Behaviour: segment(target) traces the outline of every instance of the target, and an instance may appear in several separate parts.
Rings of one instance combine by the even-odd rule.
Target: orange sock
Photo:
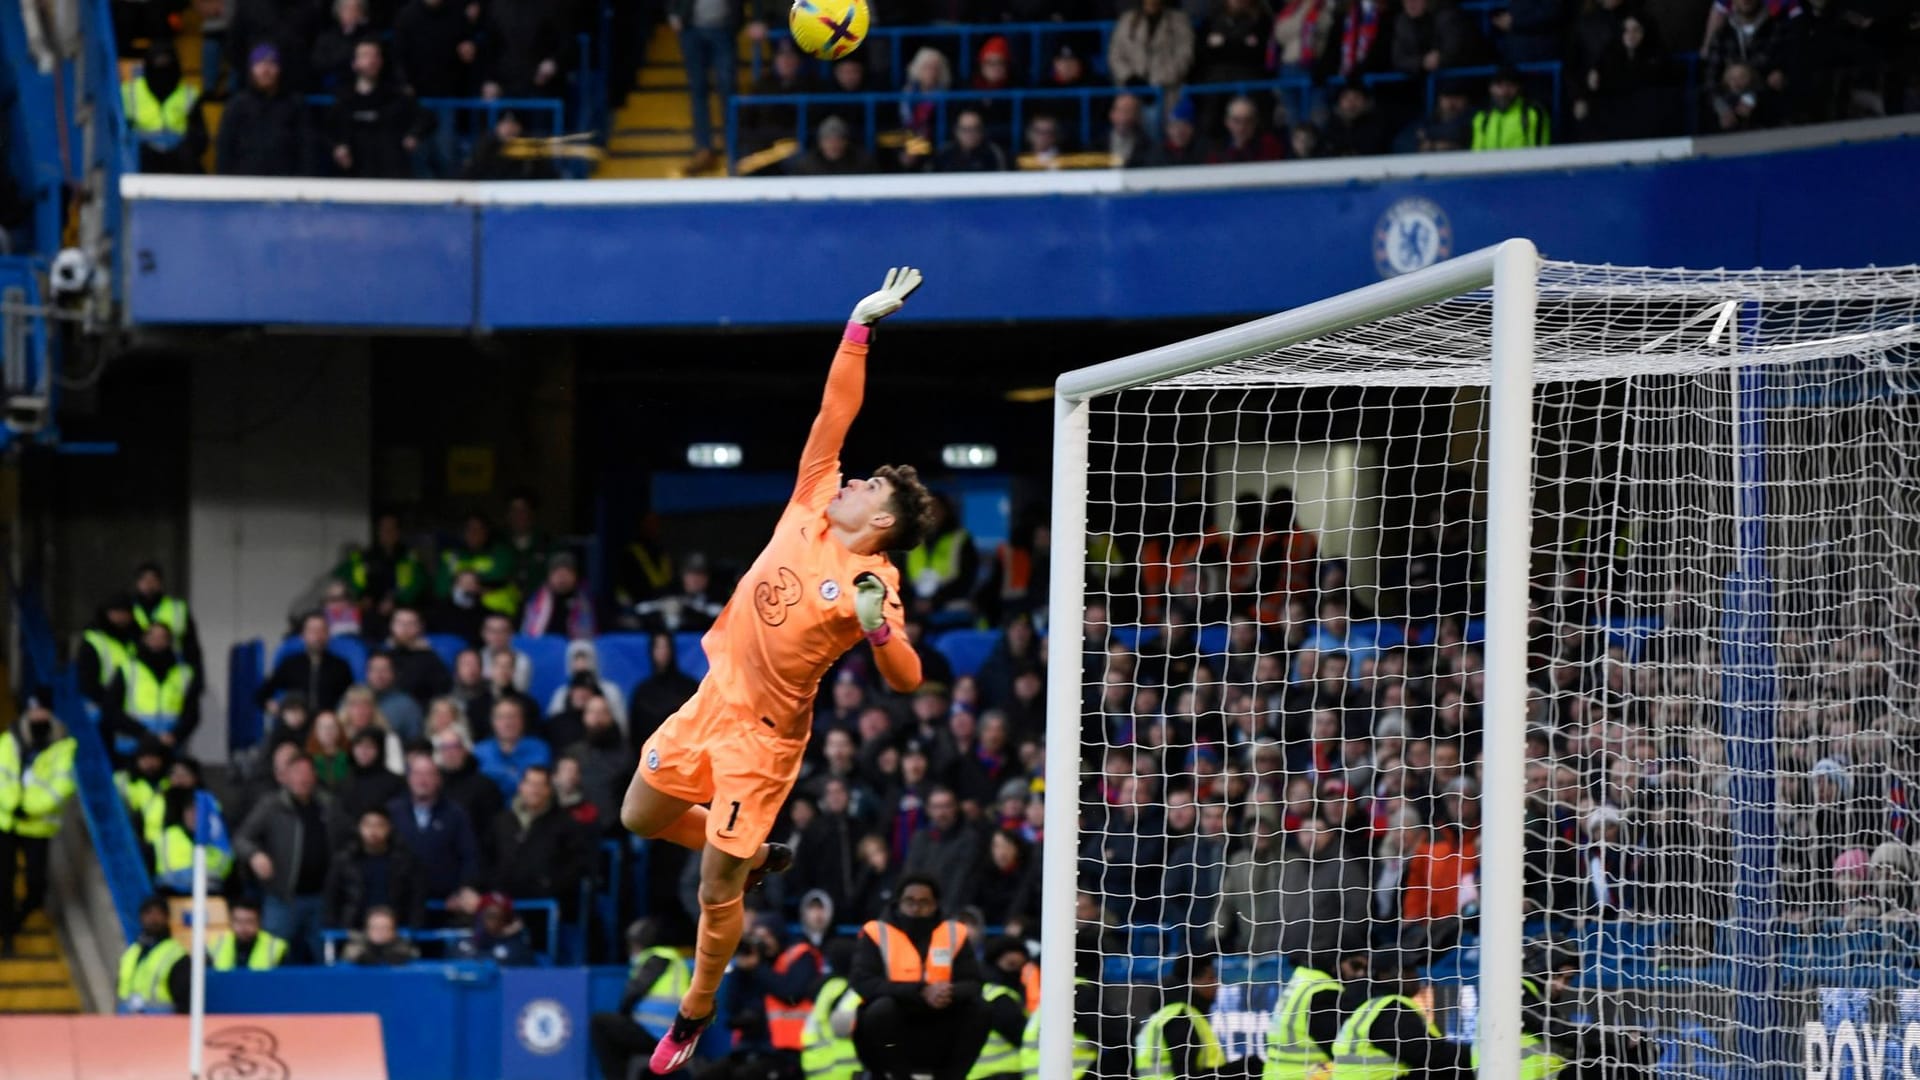
[[[693,1020],[713,1014],[715,996],[725,970],[737,950],[744,924],[743,896],[736,895],[729,901],[716,905],[703,902],[698,928],[698,938],[691,984],[681,1003],[681,1013]]]
[[[659,832],[652,838],[661,839],[696,852],[702,851],[706,844],[706,828],[708,809],[703,806],[695,805],[690,807],[678,818]]]

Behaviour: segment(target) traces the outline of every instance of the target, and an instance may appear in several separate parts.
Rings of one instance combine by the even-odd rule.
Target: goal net
[[[1281,989],[1300,965],[1337,973],[1343,956],[1400,957],[1420,974],[1407,985],[1446,1038],[1482,1048],[1482,1076],[1512,1077],[1540,1022],[1521,1019],[1522,978],[1543,989],[1555,1054],[1583,1076],[1870,1079],[1920,1071],[1920,468],[1920,268],[1774,272],[1632,269],[1543,262],[1526,241],[1516,241],[1286,314],[1062,377],[1058,392],[1043,1000],[1075,998],[1080,1008],[1042,1010],[1043,1076],[1067,1075],[1070,1047],[1099,1053],[1087,1076],[1123,1077],[1157,1037],[1146,1022],[1168,1003],[1186,1000],[1207,1017],[1228,1061],[1265,1053]],[[1368,994],[1349,979],[1349,1009]]]

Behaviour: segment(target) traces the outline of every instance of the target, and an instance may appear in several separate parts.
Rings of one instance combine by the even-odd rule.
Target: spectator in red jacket
[[[1477,907],[1478,836],[1478,800],[1467,796],[1470,786],[1462,783],[1442,798],[1438,823],[1431,837],[1421,845],[1407,865],[1403,913],[1404,921],[1414,923],[1459,919]]]

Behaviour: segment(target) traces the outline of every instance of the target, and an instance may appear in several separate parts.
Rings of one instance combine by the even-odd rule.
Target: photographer
[[[762,915],[741,939],[725,989],[728,996],[728,1013],[735,1035],[733,1052],[729,1055],[732,1071],[721,1075],[800,1078],[799,1053],[803,1026],[812,1009],[812,996],[825,964],[817,948],[804,939],[790,946],[783,946],[778,916]]]

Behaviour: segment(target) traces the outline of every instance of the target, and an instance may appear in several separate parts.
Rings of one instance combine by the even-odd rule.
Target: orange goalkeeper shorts
[[[662,723],[642,748],[639,770],[648,785],[668,796],[710,806],[706,834],[709,845],[744,860],[754,857],[767,838],[802,768],[808,738],[781,736],[771,718],[745,714],[707,694],[704,682],[693,698]]]

